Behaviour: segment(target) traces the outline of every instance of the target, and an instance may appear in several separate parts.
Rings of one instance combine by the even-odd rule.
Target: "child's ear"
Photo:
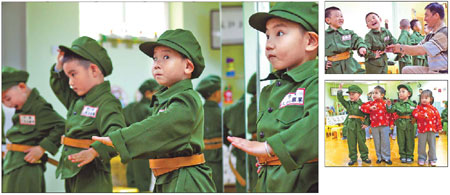
[[[101,75],[102,74],[103,74],[98,66],[98,65],[91,63],[89,66],[89,70],[91,70],[93,75],[95,78]]]
[[[327,24],[331,23],[330,22],[330,18],[325,18],[326,25]]]
[[[318,40],[319,42],[318,34],[314,32],[309,32],[309,31],[307,32],[308,38],[307,36],[308,41],[307,39],[307,44],[305,50],[309,52],[313,52],[313,51],[317,50],[318,46]]]
[[[20,82],[18,85],[19,89],[21,89],[22,90],[27,88],[26,84],[24,82]]]
[[[185,72],[185,74],[192,74],[192,71],[193,73],[195,67],[194,66],[194,65],[190,59],[186,59]]]

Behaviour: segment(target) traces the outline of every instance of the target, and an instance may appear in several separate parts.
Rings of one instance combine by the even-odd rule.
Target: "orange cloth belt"
[[[257,157],[258,165],[263,166],[268,166],[281,165],[281,162],[277,156],[274,156],[270,157]],[[318,158],[315,158],[315,159],[305,162],[306,164],[311,163],[313,163],[318,162]]]
[[[334,62],[337,61],[345,60],[349,58],[350,58],[350,53],[349,51],[345,51],[347,52],[340,53],[333,56],[327,56],[327,60],[330,61]]]
[[[220,137],[215,137],[217,138],[205,139],[204,140],[205,146],[205,150],[211,150],[218,149],[222,148],[222,138]]]
[[[399,118],[404,119],[410,119],[412,117],[409,115],[405,115],[407,116],[399,116]]]
[[[149,159],[149,166],[152,170],[152,171],[155,176],[156,177],[170,172],[178,169],[184,167],[202,164],[206,162],[203,154],[197,154],[195,155],[183,157],[166,158],[158,159]]]
[[[359,119],[363,121],[364,121],[364,117],[354,115],[350,115],[347,117],[352,118]]]
[[[94,140],[88,139],[75,139],[63,136],[61,136],[61,144],[73,147],[80,148],[89,149],[91,144],[95,142]]]
[[[34,147],[34,146],[18,144],[6,144],[6,146],[7,150],[19,152],[23,152],[30,148]],[[51,158],[48,158],[48,162],[53,165],[57,166],[59,162]],[[43,163],[41,162],[43,161],[39,160],[34,163]]]

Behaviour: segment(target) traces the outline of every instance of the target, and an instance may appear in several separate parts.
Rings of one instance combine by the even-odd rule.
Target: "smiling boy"
[[[112,180],[110,170],[110,158],[117,155],[112,147],[108,147],[98,142],[93,143],[91,136],[102,136],[125,126],[125,121],[123,116],[120,102],[112,95],[109,81],[104,81],[104,77],[110,75],[113,69],[111,61],[105,49],[99,45],[96,41],[88,37],[81,37],[72,42],[72,47],[60,46],[60,52],[57,58],[57,62],[51,69],[51,74],[50,83],[53,91],[58,98],[68,110],[67,115],[65,134],[61,138],[61,142],[64,146],[56,172],[56,176],[65,179],[65,186],[66,192],[112,192]],[[76,153],[89,158],[94,161],[88,164],[75,164],[79,161],[74,160],[71,155]]]
[[[263,88],[260,98],[257,126],[257,141],[252,141],[236,137],[228,137],[229,141],[236,147],[251,155],[256,156],[258,160],[258,179],[254,192],[318,192],[318,63],[317,59],[318,47],[318,4],[314,2],[282,2],[274,5],[268,13],[256,13],[250,17],[249,22],[251,26],[261,32],[265,33],[267,38],[265,50],[266,56],[276,71],[270,74],[265,80],[273,80],[273,83]]]

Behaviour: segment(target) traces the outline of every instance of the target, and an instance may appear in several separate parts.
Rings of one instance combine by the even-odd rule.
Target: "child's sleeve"
[[[352,31],[351,30],[352,40],[352,49],[354,50],[358,50],[362,47],[367,49],[367,45],[365,44],[364,39],[360,37],[355,33]],[[358,54],[359,56],[359,53]]]
[[[318,84],[312,84],[306,88],[304,102],[304,112],[302,118],[286,129],[268,138],[267,141],[279,159],[286,172],[288,173],[300,167],[308,161],[313,160],[318,158],[318,88]]]
[[[345,100],[343,96],[343,92],[342,90],[338,90],[337,95],[338,100],[344,107],[344,108],[348,110],[349,104],[349,102]]]
[[[390,106],[386,104],[386,110],[388,113],[392,113],[396,112],[398,107],[396,106],[398,106],[397,103],[393,103],[395,104],[391,104]]]
[[[370,114],[371,110],[370,111],[371,103],[372,102],[365,102],[367,103],[363,103],[360,107],[360,109],[362,112]]]
[[[50,74],[50,84],[53,91],[57,97],[63,104],[68,110],[72,101],[78,98],[77,94],[71,89],[70,88],[69,83],[68,85],[69,80],[68,78],[62,70],[58,72],[57,72],[55,68],[56,64],[55,64],[51,67]]]
[[[135,123],[126,128],[116,131],[110,133],[109,136],[115,148],[120,153],[121,161],[125,163],[133,158],[148,158],[160,154],[166,154],[170,152],[175,152],[181,148],[190,147],[188,144],[194,141],[192,136],[195,125],[201,122],[203,126],[203,112],[200,113],[201,109],[197,109],[202,106],[197,103],[192,95],[188,94],[182,94],[170,99],[166,110],[158,113],[147,118],[140,122]]]
[[[98,116],[97,128],[99,131],[100,136],[106,136],[111,133],[122,128],[126,127],[125,119],[122,113],[122,110],[119,103],[109,102],[102,106],[98,112]],[[104,160],[109,161],[113,157],[117,155],[117,152],[111,147],[105,145],[97,141],[90,145],[98,152],[100,160],[106,161]]]
[[[421,112],[421,110],[418,106],[416,109],[415,108],[412,114],[414,118],[419,119],[425,119],[426,117],[426,112]]]
[[[435,107],[433,107],[435,112],[436,118],[436,119],[435,123],[438,131],[442,130],[443,129],[440,115],[438,111]]]
[[[387,30],[388,34],[390,38],[389,44],[396,44],[397,42],[397,41],[394,36],[393,36],[389,30]]]
[[[65,129],[65,120],[56,112],[52,108],[49,104],[48,104],[38,108],[37,117],[38,121],[37,130],[43,135],[48,135],[40,141],[39,145],[54,156],[56,154],[61,144],[60,143],[61,137],[64,133]]]
[[[368,34],[370,33],[366,34],[365,39],[364,41],[367,47],[366,57],[365,55],[365,57],[366,61],[370,59],[375,59],[376,55],[376,54],[372,52],[371,47],[372,49],[372,37]]]

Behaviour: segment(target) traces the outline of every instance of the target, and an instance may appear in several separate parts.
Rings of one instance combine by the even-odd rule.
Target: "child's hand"
[[[327,70],[327,69],[332,67],[332,62],[331,61],[327,61],[326,63],[325,70]]]
[[[45,151],[41,146],[34,146],[24,151],[24,153],[28,153],[27,154],[24,158],[25,161],[29,163],[34,163],[40,159],[43,155]]]
[[[373,111],[377,110],[377,107],[374,105],[370,107],[370,110]]]
[[[365,129],[369,126],[364,124],[360,127],[363,129]]]
[[[400,44],[394,44],[392,45],[388,45],[385,50],[391,52],[396,53],[400,53]]]
[[[92,136],[92,140],[101,142],[102,144],[113,147],[115,146],[113,145],[111,139],[108,137],[102,137],[96,136]]]
[[[367,52],[366,48],[362,47],[361,47],[358,52],[360,52],[358,53],[362,56],[366,55],[366,51]]]
[[[59,49],[58,50],[59,53],[57,57],[56,69],[59,71],[61,71],[63,68],[62,60],[64,56],[64,52]]]
[[[390,125],[390,128],[393,129],[394,129],[394,125]]]
[[[338,90],[342,90],[343,86],[343,83],[340,83],[339,88]]]
[[[390,106],[392,105],[390,104],[392,104],[390,99],[387,99],[386,102],[387,105]]]
[[[380,58],[381,54],[381,52],[379,51],[375,51],[375,58]]]
[[[79,153],[76,153],[68,156],[68,160],[71,160],[72,163],[76,163],[81,162],[78,166],[79,167],[83,166],[89,163],[93,160],[98,156],[98,154],[96,150],[92,148],[88,148],[90,149],[80,151]]]
[[[237,137],[233,137],[229,136],[228,135],[227,140],[230,141],[233,146],[242,150],[248,154],[254,156],[266,156],[268,155],[265,149],[264,142],[252,141]],[[272,148],[268,145],[269,152],[273,155],[274,155]]]

